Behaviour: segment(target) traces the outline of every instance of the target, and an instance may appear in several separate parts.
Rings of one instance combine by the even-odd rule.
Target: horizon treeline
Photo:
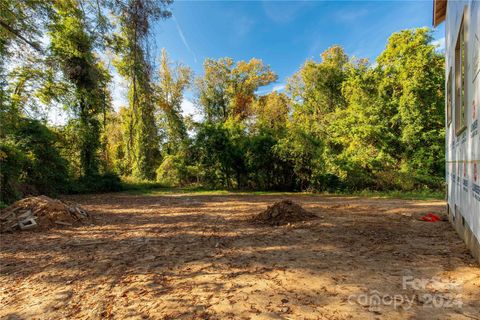
[[[121,189],[121,178],[158,182],[167,186],[196,186],[231,189],[311,191],[442,189],[444,173],[444,55],[435,50],[430,29],[423,28],[399,31],[391,35],[384,50],[373,64],[367,60],[348,56],[340,46],[334,45],[323,52],[318,60],[307,60],[288,81],[285,91],[260,94],[260,88],[276,82],[278,77],[266,62],[255,58],[248,61],[235,61],[231,58],[205,59],[202,74],[195,76],[188,66],[171,60],[165,50],[156,58],[149,49],[151,25],[170,16],[170,0],[1,0],[0,20],[0,158],[1,202],[8,202],[29,194],[45,194],[112,191]],[[117,111],[113,109],[110,89],[112,66],[128,85],[128,104]],[[181,106],[186,89],[193,91],[201,121],[182,114]],[[41,117],[54,108],[64,108],[70,116],[66,125],[54,126]]]

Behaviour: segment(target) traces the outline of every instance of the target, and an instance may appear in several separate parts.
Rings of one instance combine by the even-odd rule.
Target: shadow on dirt
[[[397,294],[416,294],[411,290],[404,290],[402,280],[407,274],[417,278],[431,278],[439,273],[468,267],[475,262],[447,222],[429,223],[418,221],[415,216],[429,210],[440,211],[443,207],[440,201],[424,208],[414,201],[365,199],[309,196],[294,198],[307,209],[319,216],[315,220],[282,227],[264,227],[251,224],[247,221],[250,216],[262,210],[271,202],[290,197],[286,196],[205,196],[201,195],[151,196],[145,197],[117,194],[90,197],[82,196],[72,197],[96,215],[96,224],[91,226],[2,235],[0,275],[3,283],[16,283],[28,277],[44,283],[56,285],[109,282],[113,289],[128,277],[147,275],[149,280],[131,290],[149,289],[156,296],[168,295],[181,284],[188,290],[188,283],[195,287],[215,294],[227,290],[231,282],[248,276],[274,282],[278,274],[284,273],[280,285],[289,279],[288,274],[307,275],[313,278],[324,279],[329,288],[306,288],[296,291],[294,295],[303,295],[315,304],[327,305],[337,297],[333,292],[342,288],[355,288],[350,294],[360,294],[376,291],[391,295]],[[414,318],[427,315],[418,300],[408,316]],[[480,301],[465,297],[463,303],[473,310],[480,310]],[[442,309],[442,318],[459,312],[454,309]],[[354,306],[361,310],[365,310],[365,306]],[[187,300],[178,304],[192,303]]]

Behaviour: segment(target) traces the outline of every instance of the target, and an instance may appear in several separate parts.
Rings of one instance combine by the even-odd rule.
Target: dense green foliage
[[[7,200],[12,200],[19,196],[18,192],[27,193],[50,193],[64,192],[68,190],[68,180],[67,161],[59,155],[58,149],[54,146],[58,143],[58,136],[39,121],[25,118],[19,118],[16,122],[16,126],[15,130],[3,137],[0,147],[0,156],[2,192],[2,199]]]
[[[168,16],[170,0],[37,0],[11,1],[1,0],[0,26],[0,155],[1,201],[8,202],[27,194],[77,192],[94,192],[120,190],[120,178],[156,181],[162,185],[257,190],[305,190],[326,191],[442,189],[444,165],[444,116],[444,57],[436,52],[429,29],[406,30],[393,34],[375,63],[347,56],[341,46],[332,46],[321,55],[320,61],[307,60],[290,79],[285,92],[272,92],[261,95],[259,89],[276,81],[278,76],[262,60],[238,61],[229,58],[205,59],[203,74],[195,78],[187,66],[173,63],[163,50],[156,70],[151,60],[148,43],[151,24]],[[128,82],[128,105],[115,110],[111,104],[110,89],[112,67]],[[192,90],[196,96],[195,104],[203,119],[197,122],[181,113],[186,90]],[[45,114],[60,107],[68,112],[69,118],[65,125],[55,126],[45,121]],[[106,55],[113,57],[113,65],[107,65]]]
[[[155,169],[159,162],[158,137],[154,113],[155,109],[153,96],[152,75],[151,64],[148,60],[148,36],[151,22],[162,18],[169,17],[170,13],[164,9],[164,5],[169,4],[169,0],[158,1],[150,0],[129,0],[124,6],[120,5],[117,9],[120,27],[114,36],[114,47],[118,57],[115,64],[119,73],[128,80],[129,84],[128,136],[125,150],[128,172],[141,179],[153,179],[155,175]],[[118,4],[114,4],[116,9]]]

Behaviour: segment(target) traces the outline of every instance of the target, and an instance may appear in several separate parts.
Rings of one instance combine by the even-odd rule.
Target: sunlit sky
[[[202,64],[205,58],[231,57],[237,60],[247,60],[253,57],[260,58],[274,70],[279,76],[277,83],[260,89],[258,93],[264,93],[274,90],[283,90],[287,79],[308,59],[319,59],[321,53],[330,46],[336,44],[343,46],[348,55],[368,58],[373,62],[379,53],[384,49],[387,39],[393,32],[408,28],[432,26],[432,1],[261,1],[177,1],[170,7],[174,17],[156,23],[152,31],[151,52],[156,57],[162,48],[166,48],[172,60],[181,62],[191,67],[197,76],[202,74]],[[126,87],[120,84],[117,75],[113,92],[114,106],[125,105]],[[195,113],[192,103],[194,92],[189,89],[182,105],[185,114]],[[444,28],[442,24],[433,34],[440,47],[444,47]]]

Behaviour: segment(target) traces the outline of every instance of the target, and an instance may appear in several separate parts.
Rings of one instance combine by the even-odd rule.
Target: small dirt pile
[[[46,228],[54,226],[69,226],[86,222],[91,221],[91,215],[78,205],[65,203],[59,200],[50,198],[46,196],[38,196],[25,198],[14,203],[10,206],[0,211],[0,232],[5,232],[19,230],[25,230],[37,228]]]
[[[252,218],[252,222],[257,223],[263,224],[267,224],[272,226],[276,226],[291,223],[304,221],[316,218],[316,215],[312,213],[307,211],[297,204],[290,200],[282,200],[284,201],[277,202],[262,212]]]

